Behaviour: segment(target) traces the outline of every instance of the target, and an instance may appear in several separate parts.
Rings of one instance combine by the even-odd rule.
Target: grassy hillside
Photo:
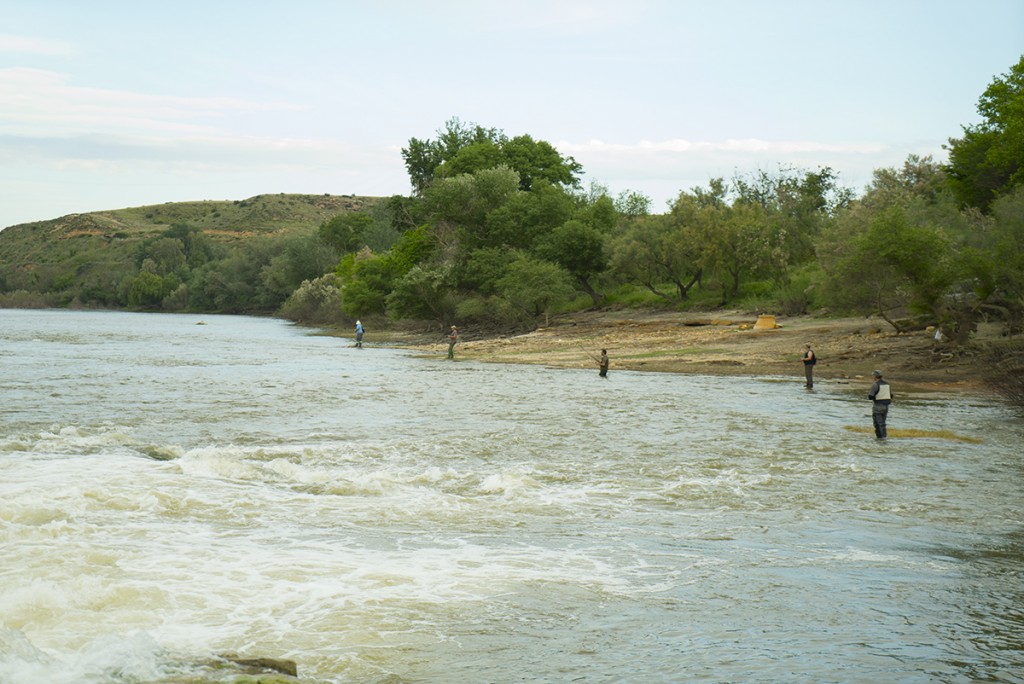
[[[124,305],[110,295],[124,287],[123,282],[139,272],[146,246],[176,228],[200,233],[205,242],[218,247],[224,256],[246,245],[251,249],[254,243],[312,236],[322,223],[340,214],[370,209],[379,198],[326,195],[276,194],[256,196],[245,200],[182,202],[70,215],[50,220],[16,225],[0,231],[0,304],[15,305],[63,306],[77,302],[84,305]]]
[[[60,241],[96,238],[108,243],[118,240],[136,240],[157,236],[175,224],[185,224],[199,229],[216,240],[225,242],[252,237],[311,231],[327,220],[339,214],[367,209],[376,202],[377,198],[351,196],[279,194],[275,195],[259,195],[245,200],[182,202],[69,215],[50,220],[15,225],[0,231],[0,264],[6,265],[19,260],[50,262],[67,251],[59,246]]]

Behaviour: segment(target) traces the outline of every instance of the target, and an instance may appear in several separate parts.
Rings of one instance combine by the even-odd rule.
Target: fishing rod
[[[597,363],[601,362],[600,356],[590,351],[584,347],[582,341],[576,340],[574,342],[579,348],[582,352],[588,356]]]

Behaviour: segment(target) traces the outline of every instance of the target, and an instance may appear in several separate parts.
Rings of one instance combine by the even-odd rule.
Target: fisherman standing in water
[[[364,333],[364,329],[361,323],[361,321],[357,320],[355,326],[355,338],[356,342],[355,346],[358,348],[362,348],[362,341]]]
[[[599,376],[604,378],[608,377],[607,376],[609,365],[609,360],[606,349],[602,349],[600,357],[598,360],[599,366]]]
[[[816,362],[816,356],[810,343],[807,343],[805,347],[806,350],[802,358],[805,370],[806,386],[808,388],[813,388],[813,369]]]
[[[875,380],[867,397],[873,401],[872,417],[876,438],[882,440],[887,438],[886,422],[888,409],[892,399],[890,384],[883,379],[881,371],[875,370],[872,374]]]
[[[450,359],[454,359],[454,348],[458,341],[458,332],[456,326],[452,324],[451,330],[448,336],[448,340],[449,342],[447,358]]]

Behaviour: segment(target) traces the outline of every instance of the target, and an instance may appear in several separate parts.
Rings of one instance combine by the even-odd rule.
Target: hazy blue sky
[[[518,0],[204,1],[0,0],[0,227],[74,213],[183,200],[242,199],[261,193],[408,194],[410,190],[400,151],[411,137],[430,138],[451,117],[545,140],[583,164],[588,182],[647,193],[660,213],[671,198],[714,177],[789,167],[808,170],[831,165],[845,185],[861,191],[875,168],[900,166],[909,153],[946,158],[941,146],[965,124],[977,123],[976,100],[995,76],[1007,73],[1024,53],[1024,0],[578,0]]]

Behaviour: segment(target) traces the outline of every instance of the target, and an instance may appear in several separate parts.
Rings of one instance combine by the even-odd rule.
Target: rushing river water
[[[986,399],[901,393],[897,376],[889,427],[952,431],[981,443],[932,438],[876,440],[847,426],[871,426],[865,385],[821,383],[805,391],[801,378],[724,378],[615,371],[604,381],[595,371],[479,364],[374,347],[371,330],[366,349],[266,318],[0,310],[0,680],[3,684],[156,682],[189,673],[190,664],[222,652],[293,659],[304,681],[378,683],[517,682],[1024,682],[1024,425],[1003,405]]]

